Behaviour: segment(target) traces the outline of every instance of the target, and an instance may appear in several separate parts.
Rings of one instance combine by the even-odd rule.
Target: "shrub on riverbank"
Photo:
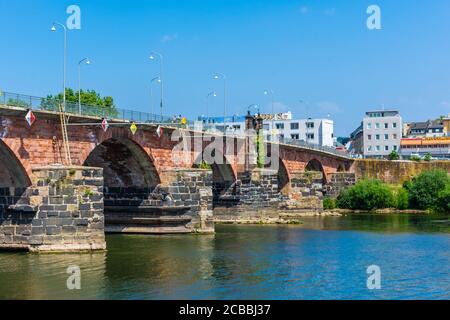
[[[435,211],[439,213],[441,213],[450,214],[450,184],[447,184],[445,188],[439,192],[434,210]]]
[[[400,189],[396,191],[395,198],[396,208],[400,210],[405,210],[409,208],[409,195],[407,190],[403,188]]]
[[[323,200],[323,204],[324,210],[332,210],[336,209],[336,203],[335,199],[331,198],[324,198]]]
[[[342,192],[338,197],[336,201],[336,206],[342,209],[361,210],[366,210],[370,211],[380,209],[395,207],[396,205],[393,193],[389,186],[377,180],[362,180],[352,187]]]
[[[425,171],[410,181],[405,183],[404,186],[408,193],[409,207],[413,209],[432,209],[438,206],[439,193],[445,189],[450,183],[450,178],[446,171],[442,170],[433,170],[429,171]],[[445,199],[445,195],[443,192],[443,199]]]

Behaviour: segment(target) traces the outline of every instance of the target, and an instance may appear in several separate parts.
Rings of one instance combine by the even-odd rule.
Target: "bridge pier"
[[[26,188],[0,188],[0,249],[23,250],[34,252],[56,252],[102,250],[107,249],[104,234],[103,199],[103,176],[102,169],[95,168],[51,166],[33,169],[32,185]]]
[[[141,190],[143,188],[128,188],[116,190],[116,195],[112,195],[109,188],[105,188],[107,198],[105,210],[106,232],[113,233],[169,234],[184,233],[214,233],[214,227],[212,205],[212,172],[208,170],[196,169],[172,169],[162,171],[160,184],[154,188]]]
[[[232,222],[243,223],[280,222],[285,222],[295,220],[306,215],[315,215],[323,213],[323,174],[320,172],[297,172],[291,173],[289,182],[281,181],[278,172],[266,169],[255,169],[239,173],[234,194],[232,196],[226,195],[220,200],[214,210],[214,221],[222,223],[228,223]]]

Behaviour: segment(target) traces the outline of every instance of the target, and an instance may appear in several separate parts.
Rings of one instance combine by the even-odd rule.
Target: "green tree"
[[[327,197],[323,199],[323,206],[324,210],[334,210],[336,207],[336,203],[335,199]]]
[[[429,153],[427,153],[424,157],[424,161],[430,162],[432,159],[432,155]]]
[[[441,213],[450,214],[450,184],[447,184],[445,188],[439,192],[437,199],[436,205],[434,209],[439,213]]]
[[[338,196],[336,203],[339,208],[357,210],[366,210],[370,211],[372,210],[393,207],[395,204],[393,193],[389,186],[377,180],[362,180],[354,186],[343,192]]]
[[[264,139],[263,130],[259,130],[258,134],[257,135],[257,164],[258,168],[264,168],[265,164],[265,156]]]
[[[450,184],[450,180],[449,176],[447,172],[443,170],[438,169],[436,170],[426,171],[422,173],[416,177],[411,181],[405,183],[404,186],[408,193],[409,204],[411,208],[416,209],[432,209],[437,203],[437,197],[440,191],[446,188],[447,185]]]
[[[114,117],[118,115],[118,112],[114,104],[113,98],[109,96],[101,97],[95,90],[86,90],[88,91],[80,90],[80,98],[83,114],[102,117]],[[78,112],[79,92],[67,87],[65,96],[66,98],[66,111],[75,113]],[[46,110],[56,111],[59,109],[59,105],[63,100],[63,94],[61,92],[55,96],[49,95],[41,101],[41,107]]]
[[[6,104],[7,105],[13,107],[28,108],[30,104],[20,99],[13,99],[9,98]]]
[[[397,151],[393,150],[389,155],[389,160],[393,161],[395,160],[399,160],[400,158],[400,157]]]
[[[408,191],[404,188],[402,188],[398,190],[395,196],[396,206],[396,208],[400,210],[404,210],[409,208],[409,198]]]

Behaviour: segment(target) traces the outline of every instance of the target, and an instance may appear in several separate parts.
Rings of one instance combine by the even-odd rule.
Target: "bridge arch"
[[[104,171],[104,183],[106,187],[133,188],[150,188],[155,187],[161,183],[161,180],[153,160],[139,144],[132,140],[127,138],[111,138],[104,141],[93,149],[88,156],[83,165],[93,167],[101,167]]]
[[[31,185],[31,181],[27,172],[21,162],[16,156],[13,151],[9,148],[7,144],[0,140],[0,188],[13,187],[27,187]]]
[[[321,172],[323,176],[322,181],[324,185],[327,183],[327,177],[326,173],[322,164],[319,160],[315,159],[312,159],[306,164],[305,169],[306,172]]]
[[[289,173],[285,164],[283,160],[280,157],[279,161],[279,165],[277,177],[278,181],[278,189],[281,194],[285,195],[289,195],[291,188],[291,179]]]
[[[209,168],[212,170],[213,188],[213,206],[215,207],[225,205],[229,200],[233,200],[233,197],[236,193],[236,183],[237,179],[235,171],[233,169],[231,162],[221,153],[216,155],[216,149],[212,152],[211,156],[220,161],[215,161],[211,164],[207,163],[203,160],[203,153],[201,153],[195,161],[193,167],[196,168]]]

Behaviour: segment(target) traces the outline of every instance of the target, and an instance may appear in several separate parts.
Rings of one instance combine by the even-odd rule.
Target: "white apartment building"
[[[402,119],[398,111],[381,111],[374,111],[366,112],[366,115],[363,120],[363,155],[368,158],[373,157],[386,157],[393,151],[399,151],[403,128]]]
[[[302,141],[321,146],[327,146],[332,147],[335,145],[334,126],[334,121],[330,119],[300,119],[294,120],[291,112],[272,115],[260,115],[263,119],[263,127],[267,140],[272,140],[273,136],[282,139],[289,139]],[[226,117],[227,134],[244,135],[245,127],[245,116]],[[224,124],[224,117],[216,118],[198,118],[204,124],[214,125],[217,130],[223,132]]]

